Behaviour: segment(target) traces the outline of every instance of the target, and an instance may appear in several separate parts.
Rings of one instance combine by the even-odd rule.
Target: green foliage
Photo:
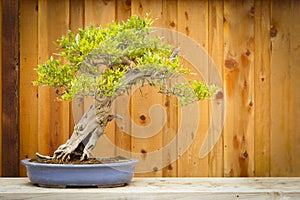
[[[218,88],[212,85],[208,85],[200,82],[201,81],[195,80],[191,80],[187,82],[183,82],[175,84],[170,88],[162,87],[160,89],[160,93],[167,94],[165,95],[170,96],[172,95],[177,96],[179,100],[178,105],[182,106],[190,104],[196,102],[200,100],[208,99],[210,98],[217,92]]]
[[[148,18],[141,18],[137,16],[133,16],[125,22],[119,23],[113,22],[105,28],[90,26],[86,29],[78,29],[77,33],[68,31],[67,35],[63,35],[57,42],[61,50],[54,55],[47,61],[39,65],[37,69],[38,77],[34,84],[38,84],[54,87],[63,100],[71,100],[75,95],[98,97],[115,97],[126,91],[129,87],[139,81],[126,82],[126,75],[135,68],[138,73],[143,73],[144,75],[140,80],[144,83],[146,82],[153,86],[159,85],[162,92],[168,95],[171,94],[178,96],[184,104],[197,100],[208,98],[212,95],[212,89],[206,85],[194,80],[189,84],[181,84],[177,85],[172,89],[165,89],[165,79],[176,77],[181,74],[189,73],[188,69],[180,66],[179,58],[176,56],[170,59],[172,52],[172,47],[163,43],[160,37],[154,38],[149,36],[151,29],[152,19]]]
[[[51,86],[49,87],[54,87],[58,92],[60,88],[70,88],[72,79],[75,72],[73,68],[70,65],[70,63],[64,64],[66,65],[61,65],[61,58],[55,59],[51,56],[49,60],[42,64],[38,66],[38,77],[34,84],[35,85],[41,84]]]
[[[217,92],[217,87],[208,85],[202,83],[197,80],[192,80],[194,81],[190,81],[190,86],[195,94],[198,100],[203,100],[209,98],[214,94]]]

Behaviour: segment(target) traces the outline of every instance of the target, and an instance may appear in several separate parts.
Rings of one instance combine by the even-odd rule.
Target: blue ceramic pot
[[[40,186],[51,187],[85,186],[111,187],[124,185],[129,182],[132,178],[134,174],[134,170],[135,166],[138,162],[137,160],[128,160],[120,162],[115,163],[95,164],[48,164],[42,163],[30,162],[28,158],[24,160],[22,160],[22,164],[26,166],[27,170],[27,175],[32,183]]]

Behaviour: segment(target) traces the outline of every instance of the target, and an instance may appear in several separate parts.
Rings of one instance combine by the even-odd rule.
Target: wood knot
[[[141,15],[143,12],[143,6],[141,2],[140,2],[138,10],[138,11]]]
[[[169,105],[169,101],[166,101],[165,104],[166,107],[170,106]]]
[[[146,119],[145,115],[141,115],[140,118],[142,121],[145,121]]]
[[[250,16],[254,16],[255,12],[255,10],[254,6],[251,6],[251,7],[249,11]]]
[[[146,150],[142,149],[141,152],[143,155],[147,154]]]
[[[250,56],[251,52],[250,53],[249,49],[246,49],[245,54],[246,56]]]
[[[222,91],[219,91],[215,96],[216,99],[223,99],[224,95]]]
[[[189,35],[190,33],[189,27],[187,25],[185,29],[186,31],[186,35]]]
[[[143,149],[141,149],[141,155],[142,153],[141,157],[142,155],[142,159],[145,159],[147,155],[147,151]]]
[[[153,167],[153,172],[157,172],[158,171],[158,167]]]
[[[248,112],[251,112],[253,105],[253,101],[251,99],[248,105],[249,107],[248,108]]]
[[[278,32],[275,26],[273,25],[272,24],[270,31],[270,36],[272,37],[276,37],[277,36],[277,32]]]
[[[125,3],[127,6],[131,6],[131,0],[126,0]]]
[[[189,18],[188,14],[185,10],[185,17],[187,21]]]
[[[249,107],[252,107],[253,106],[253,102],[251,100],[249,103]]]
[[[171,27],[175,27],[175,22],[173,21],[171,21],[170,25]]]
[[[225,66],[227,70],[232,71],[233,71],[238,68],[238,64],[236,60],[229,58],[230,59],[226,59],[225,62]]]
[[[244,80],[243,87],[244,90],[247,90],[248,86],[248,84],[246,80]]]
[[[247,159],[249,155],[248,154],[246,150],[242,155],[243,160],[244,159]]]

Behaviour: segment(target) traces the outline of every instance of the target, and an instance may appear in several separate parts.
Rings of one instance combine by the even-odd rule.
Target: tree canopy
[[[153,20],[150,18],[142,18],[135,15],[126,21],[121,23],[113,22],[109,24],[104,28],[102,26],[96,27],[91,25],[86,29],[80,29],[75,33],[68,31],[67,35],[63,35],[57,42],[59,48],[59,52],[50,57],[51,58],[37,67],[38,77],[34,84],[37,85],[41,84],[55,88],[57,94],[64,100],[71,100],[75,97],[82,96],[91,96],[96,99],[106,97],[114,98],[122,94],[130,89],[132,85],[139,83],[157,87],[159,92],[169,95],[174,95],[178,97],[179,103],[183,105],[208,98],[214,93],[215,87],[210,86],[196,80],[175,84],[171,88],[167,87],[166,80],[177,77],[182,74],[190,74],[190,69],[180,65],[180,60],[178,55],[178,49],[164,43],[160,37],[150,37],[151,27]]]

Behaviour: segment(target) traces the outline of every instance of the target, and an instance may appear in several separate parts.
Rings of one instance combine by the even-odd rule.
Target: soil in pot
[[[130,159],[120,156],[115,156],[117,157],[105,158],[91,158],[81,161],[78,159],[73,159],[70,161],[65,161],[50,159],[46,159],[37,157],[37,158],[30,159],[30,162],[38,163],[55,164],[102,164],[117,163],[126,162],[130,161]]]

